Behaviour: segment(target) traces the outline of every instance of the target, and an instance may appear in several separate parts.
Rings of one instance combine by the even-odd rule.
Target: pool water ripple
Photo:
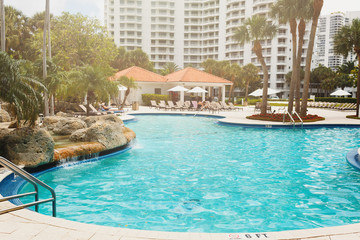
[[[103,160],[64,168],[43,174],[39,177],[56,190],[58,197],[58,213],[59,217],[82,222],[149,230],[203,232],[255,232],[288,230],[341,225],[360,222],[360,174],[345,162],[345,153],[360,145],[360,129],[342,128],[298,130],[286,129],[252,129],[218,124],[215,118],[176,116],[151,116],[138,116],[138,121],[126,124],[138,134],[135,146],[127,152],[109,157]],[[41,211],[47,213],[50,209],[50,205],[41,206]]]

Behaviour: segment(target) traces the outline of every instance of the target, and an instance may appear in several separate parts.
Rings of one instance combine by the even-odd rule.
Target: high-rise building
[[[342,27],[351,23],[354,18],[360,18],[360,11],[356,12],[346,12],[348,13],[337,12],[327,15],[321,16],[319,19],[317,32],[316,37],[315,49],[314,60],[314,68],[320,64],[329,67],[333,70],[336,70],[338,66],[341,66],[344,62],[352,60],[356,60],[354,54],[350,53],[348,58],[345,58],[341,55],[336,54],[334,50],[334,38],[336,34]]]
[[[156,69],[160,69],[168,62],[174,62],[180,67],[192,66],[199,68],[201,63],[207,59],[226,60],[243,65],[252,63],[261,68],[256,56],[252,51],[252,43],[241,45],[232,38],[235,29],[243,23],[245,19],[257,14],[267,16],[270,8],[276,0],[104,0],[105,18],[105,24],[110,34],[118,46],[124,46],[128,51],[139,47],[148,54]],[[264,57],[269,70],[269,87],[282,91],[280,97],[288,97],[288,85],[285,80],[285,76],[291,69],[292,60],[290,31],[288,25],[280,25],[277,36],[273,39],[262,42]],[[308,29],[305,40],[303,55],[303,64],[304,66],[308,39]]]

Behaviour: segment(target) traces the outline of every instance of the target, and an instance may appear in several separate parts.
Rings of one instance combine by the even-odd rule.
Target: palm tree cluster
[[[296,111],[300,113],[300,75],[301,71],[300,68],[302,57],[303,46],[306,29],[306,21],[312,20],[312,25],[306,61],[305,74],[305,87],[303,97],[303,102],[301,108],[301,114],[305,117],[307,109],[307,103],[304,99],[304,96],[307,99],[308,84],[310,77],[310,72],[311,62],[317,24],[323,4],[323,0],[278,0],[272,7],[270,14],[272,19],[266,17],[261,15],[255,15],[250,18],[246,19],[244,23],[238,27],[233,36],[241,45],[248,42],[253,42],[253,51],[256,55],[262,67],[263,75],[263,101],[261,115],[266,113],[268,78],[268,70],[262,54],[262,50],[261,41],[270,40],[277,34],[277,28],[273,21],[274,20],[281,24],[289,23],[290,29],[292,36],[292,72],[290,88],[288,112],[293,112],[293,101],[295,96],[296,104]]]
[[[240,66],[235,63],[231,63],[228,61],[217,61],[213,59],[206,59],[201,65],[204,69],[204,71],[217,76],[230,80],[233,84],[230,89],[229,94],[229,100],[232,101],[234,100],[234,88],[240,88],[245,90],[245,105],[247,105],[249,89],[254,90],[258,88],[260,84],[261,80],[259,76],[259,70],[254,64],[250,63],[244,66]]]

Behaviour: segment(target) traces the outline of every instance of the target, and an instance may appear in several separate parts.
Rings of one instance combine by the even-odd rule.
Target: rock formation
[[[8,112],[3,109],[0,109],[0,122],[10,122],[11,120],[11,118]]]
[[[5,158],[9,159],[14,163],[20,165],[24,165],[28,167],[34,167],[51,162],[53,160],[54,146],[54,141],[50,134],[45,130],[38,127],[34,128],[21,128],[10,131],[0,140],[1,148]]]

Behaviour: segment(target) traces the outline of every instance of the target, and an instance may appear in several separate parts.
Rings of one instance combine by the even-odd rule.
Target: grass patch
[[[286,107],[288,106],[288,103],[271,103],[270,101],[270,105],[273,106]]]
[[[268,121],[279,122],[283,122],[284,118],[284,115],[279,113],[275,113],[277,114],[258,114],[245,117],[248,119],[257,120]],[[313,115],[309,114],[307,116],[302,118],[303,122],[315,122],[325,120],[325,118],[317,115]],[[289,116],[287,115],[285,115],[285,122],[290,122],[291,120]],[[297,122],[300,122],[296,115],[292,115],[293,119]]]
[[[360,118],[355,115],[349,115],[345,117],[351,119],[356,119],[360,120]]]

